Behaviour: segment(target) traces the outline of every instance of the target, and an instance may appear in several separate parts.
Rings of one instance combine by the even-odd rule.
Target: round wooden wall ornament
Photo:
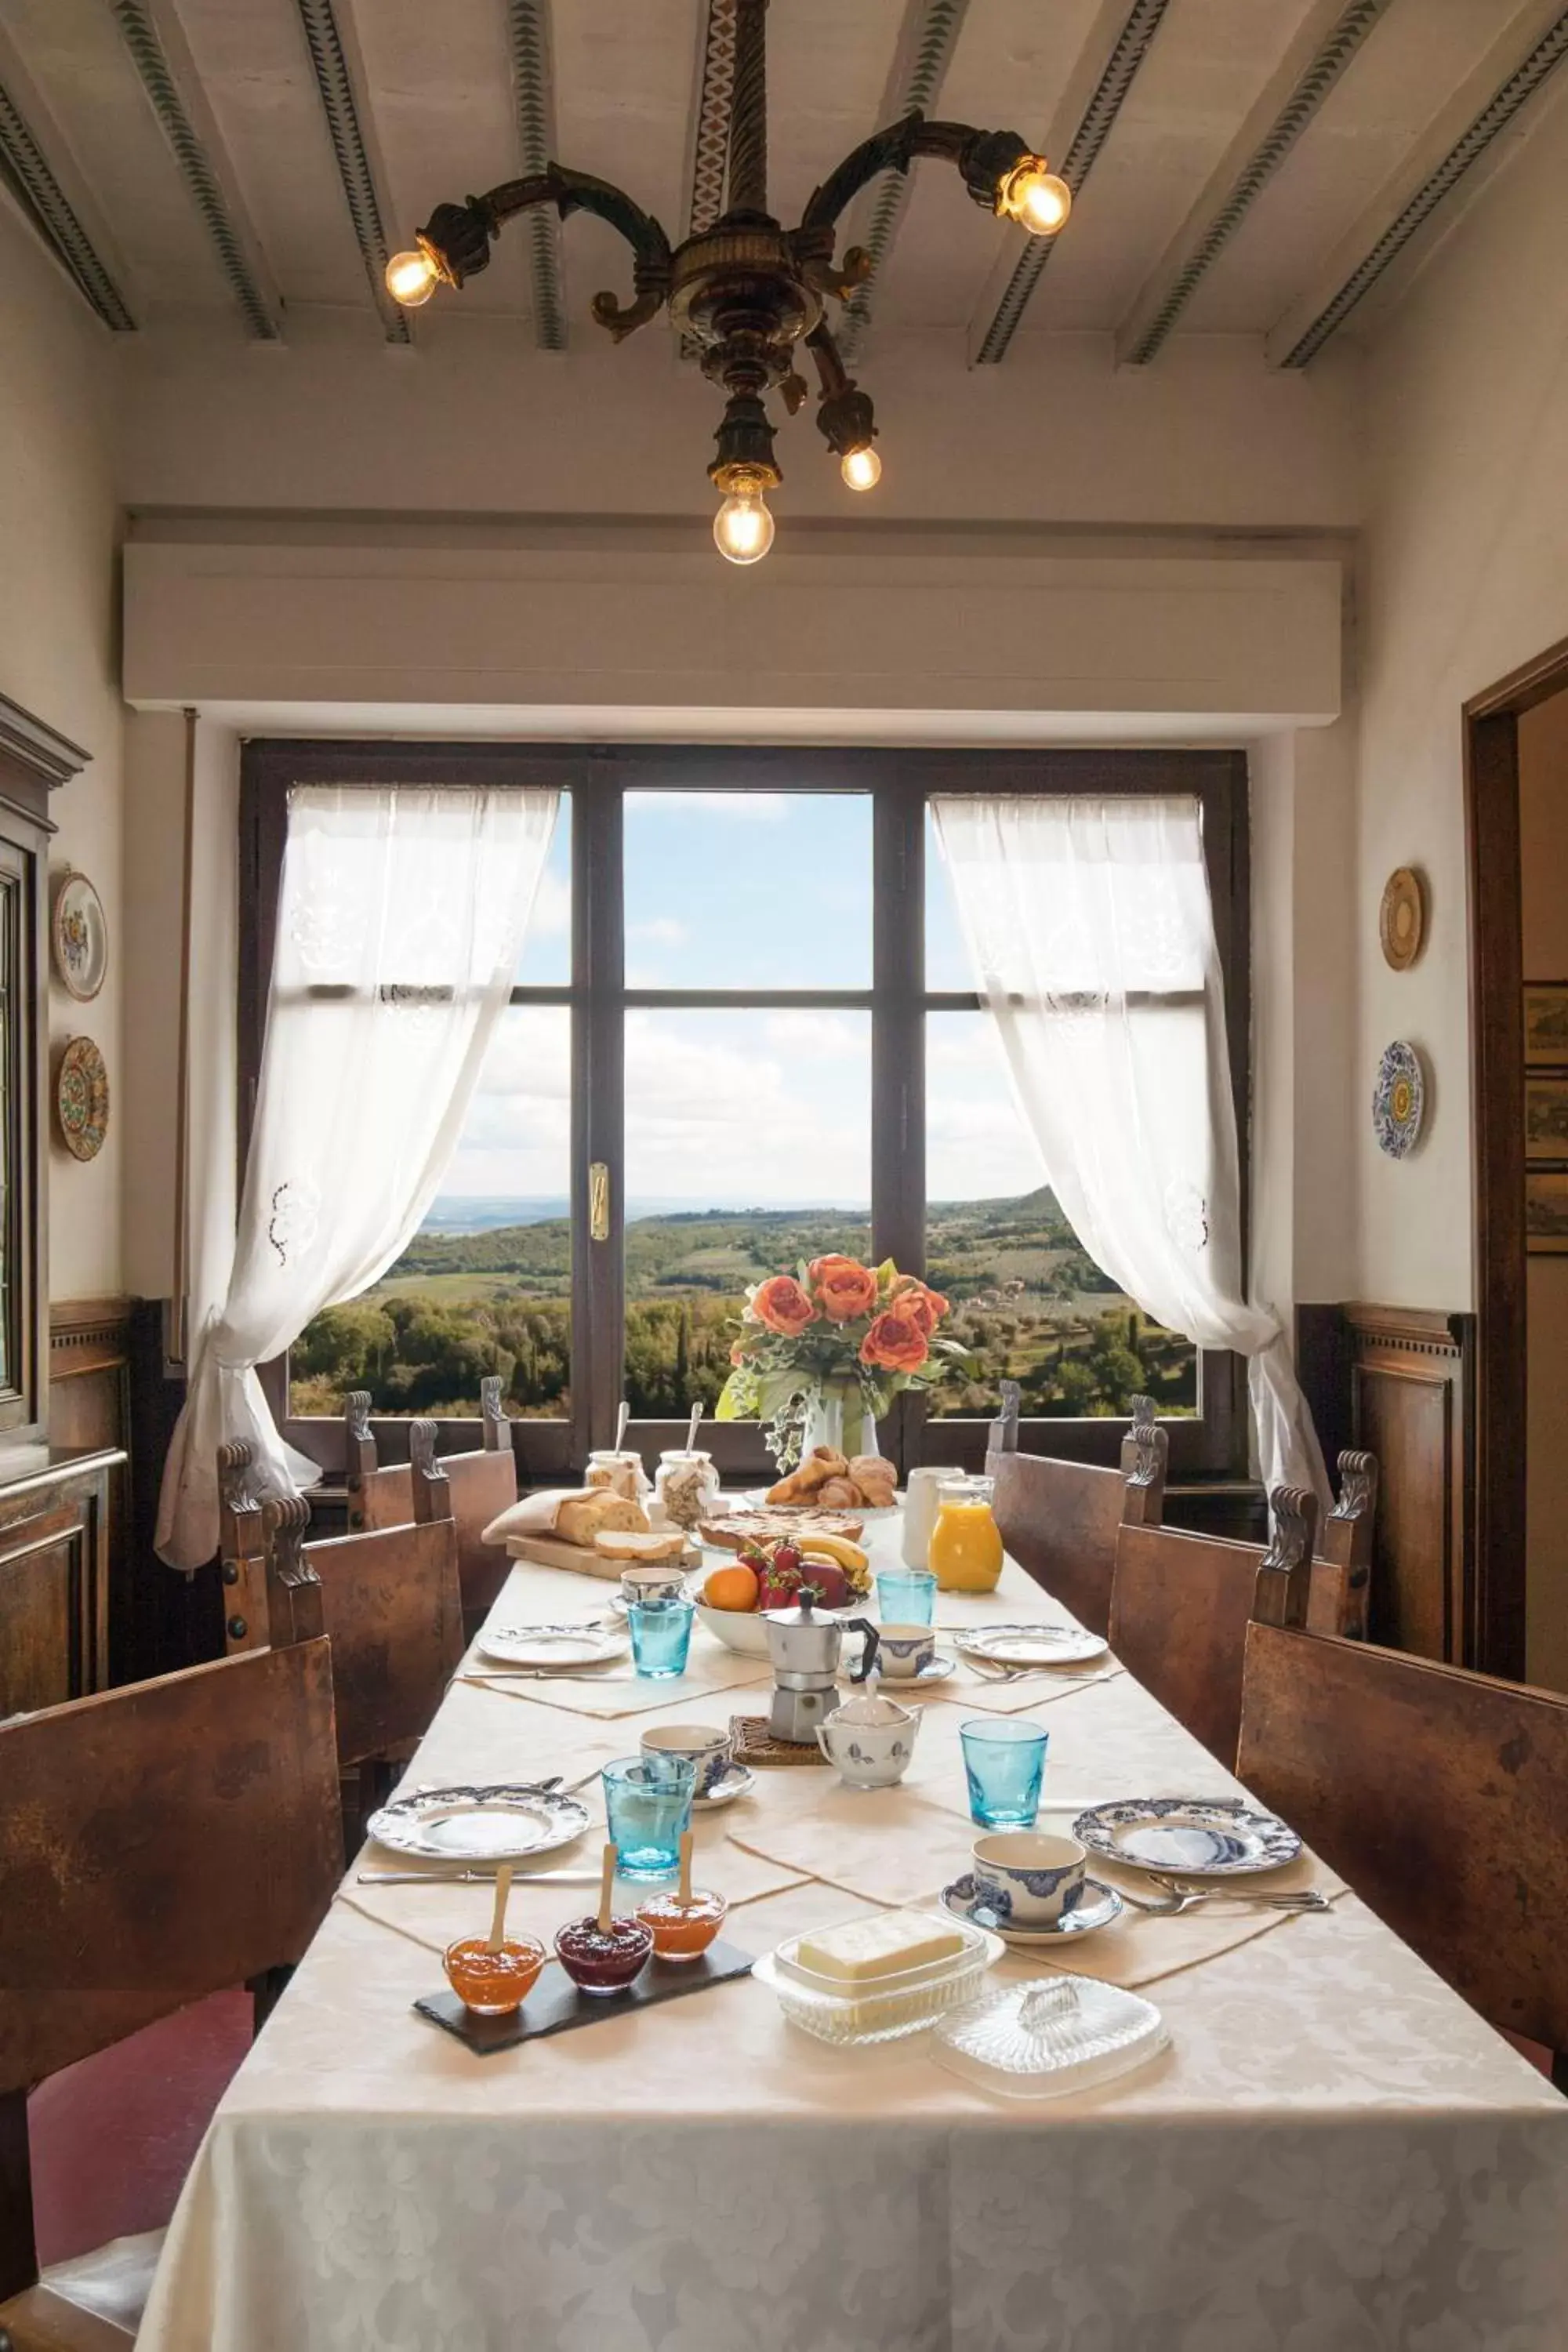
[[[55,1091],[57,1115],[63,1141],[73,1156],[83,1162],[94,1159],[104,1145],[109,1116],[109,1084],[104,1060],[95,1043],[86,1035],[70,1038],[61,1057]]]
[[[1425,939],[1426,919],[1425,893],[1419,874],[1412,867],[1400,866],[1390,875],[1383,894],[1379,921],[1381,944],[1386,962],[1395,971],[1408,970],[1420,956]]]

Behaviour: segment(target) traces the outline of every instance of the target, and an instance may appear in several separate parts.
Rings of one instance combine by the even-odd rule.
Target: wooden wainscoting
[[[131,1300],[118,1297],[50,1303],[49,1440],[52,1449],[130,1450],[130,1364]],[[127,1559],[132,1504],[132,1464],[129,1460],[109,1472],[101,1557],[107,1585],[106,1622],[109,1656],[100,1684],[125,1679],[130,1593]]]
[[[1475,1572],[1472,1555],[1474,1319],[1471,1316],[1352,1302],[1298,1308],[1300,1370],[1331,1466],[1342,1445],[1363,1447],[1378,1456],[1381,1477],[1374,1540],[1370,1636],[1376,1643],[1433,1658],[1505,1674],[1522,1671],[1511,1652],[1507,1597]]]

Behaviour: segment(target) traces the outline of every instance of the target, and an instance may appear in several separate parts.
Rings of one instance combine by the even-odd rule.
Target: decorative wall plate
[[[56,891],[51,926],[52,954],[58,976],[71,996],[82,1003],[97,997],[106,978],[108,953],[107,927],[103,908],[94,887],[84,874],[68,872]]]
[[[109,1083],[104,1061],[95,1043],[85,1035],[69,1039],[62,1056],[56,1082],[56,1108],[62,1138],[68,1150],[81,1161],[92,1160],[102,1148],[110,1115]]]
[[[1426,911],[1424,888],[1418,873],[1407,866],[1400,866],[1390,875],[1383,894],[1379,919],[1380,937],[1385,961],[1395,971],[1406,971],[1419,957],[1425,940]]]
[[[1380,1061],[1373,1101],[1373,1128],[1381,1149],[1389,1156],[1400,1160],[1411,1154],[1421,1138],[1425,1114],[1426,1083],[1422,1060],[1414,1045],[1398,1040],[1385,1048]]]

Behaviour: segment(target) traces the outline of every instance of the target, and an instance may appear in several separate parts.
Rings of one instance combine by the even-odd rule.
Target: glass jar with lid
[[[720,1475],[710,1454],[703,1450],[670,1449],[661,1453],[655,1478],[655,1501],[662,1507],[668,1524],[690,1530],[716,1510],[720,1490]]]
[[[629,1449],[599,1448],[589,1453],[584,1483],[587,1488],[607,1490],[631,1502],[643,1505],[652,1490],[640,1454]]]
[[[1004,1546],[993,1508],[994,1481],[989,1477],[959,1475],[942,1479],[938,1486],[936,1519],[929,1543],[928,1565],[943,1591],[990,1591],[998,1582],[1004,1561]]]

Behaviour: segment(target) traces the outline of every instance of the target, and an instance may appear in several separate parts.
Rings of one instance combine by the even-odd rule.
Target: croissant
[[[799,1503],[816,1497],[830,1480],[843,1478],[848,1470],[846,1457],[833,1448],[816,1447],[795,1471],[775,1484],[767,1493],[766,1501],[772,1504]]]
[[[815,1500],[825,1507],[835,1508],[855,1508],[861,1503],[861,1496],[858,1483],[845,1476],[837,1476],[829,1479],[818,1489]]]
[[[866,1501],[871,1501],[871,1489],[886,1487],[889,1502],[897,1482],[896,1465],[880,1455],[861,1455],[852,1459],[848,1465],[848,1475],[860,1489]]]

